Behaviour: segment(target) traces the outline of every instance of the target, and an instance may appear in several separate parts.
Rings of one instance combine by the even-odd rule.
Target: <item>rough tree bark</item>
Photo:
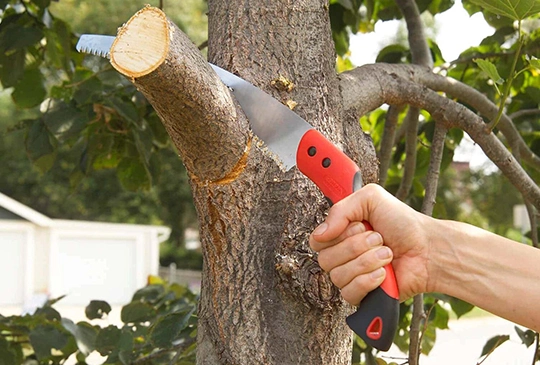
[[[143,92],[161,117],[188,170],[199,218],[204,260],[202,291],[199,311],[198,364],[346,364],[350,362],[351,334],[343,320],[352,309],[343,303],[337,290],[321,270],[308,246],[309,233],[323,217],[328,205],[314,185],[294,169],[284,173],[250,133],[246,119],[227,90],[184,34],[156,8],[147,7],[134,16],[120,31],[111,50],[111,63]],[[315,126],[352,156],[356,156],[366,182],[376,181],[377,165],[373,145],[358,127],[358,114],[344,109],[341,100],[329,20],[327,1],[230,1],[209,1],[209,60],[257,85],[285,103],[296,104],[295,111]]]
[[[246,118],[227,89],[187,37],[157,8],[147,7],[140,11],[121,29],[111,50],[111,63],[140,89],[159,114],[188,171],[199,218],[204,260],[202,290],[199,311],[198,364],[314,364],[337,365],[350,363],[351,334],[343,319],[352,309],[341,301],[339,293],[319,267],[308,245],[309,232],[323,219],[327,204],[314,185],[294,169],[284,173],[250,131]],[[464,89],[420,66],[372,65],[339,75],[334,71],[335,57],[330,27],[327,0],[209,0],[209,61],[243,77],[292,107],[359,163],[365,183],[377,181],[377,160],[372,142],[360,129],[358,117],[386,103],[393,105],[409,105],[428,110],[439,124],[438,130],[457,127],[466,130],[531,202],[540,208],[540,190],[495,135],[486,132],[482,119],[465,107],[429,89],[460,93]],[[524,148],[518,136],[509,127],[507,134],[516,138],[515,147]],[[432,168],[437,170],[437,161],[434,157]]]

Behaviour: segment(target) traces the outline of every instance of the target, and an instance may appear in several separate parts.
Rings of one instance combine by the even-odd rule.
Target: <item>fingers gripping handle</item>
[[[300,171],[316,184],[327,198],[329,202],[333,204],[360,189],[363,185],[361,174],[357,165],[318,131],[311,129],[303,136],[297,151],[297,165]],[[350,328],[364,340],[367,344],[380,350],[386,351],[390,348],[398,325],[399,309],[399,293],[392,264],[388,264],[385,268],[386,276],[381,286],[369,293],[362,301],[357,311],[348,317],[346,321]],[[372,229],[368,222],[363,221],[367,231]]]

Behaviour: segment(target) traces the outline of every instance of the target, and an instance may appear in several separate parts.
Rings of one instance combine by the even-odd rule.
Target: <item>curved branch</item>
[[[444,92],[476,109],[480,114],[493,121],[496,117],[498,112],[498,107],[485,96],[477,90],[456,80],[439,75],[433,74],[422,73],[418,81],[431,89]],[[518,149],[523,160],[536,169],[540,171],[540,157],[530,150],[517,130],[511,118],[503,113],[497,127],[505,137],[512,149]]]
[[[242,167],[237,165],[245,154],[249,139],[247,122],[241,112],[237,113],[237,109],[229,91],[204,59],[197,48],[177,26],[167,18],[160,9],[147,6],[137,13],[120,29],[111,50],[111,64],[121,73],[131,80],[153,106],[160,117],[179,152],[186,167],[191,174],[204,181],[216,181],[236,172]]]
[[[393,104],[399,104],[406,103],[427,110],[437,122],[441,123],[447,128],[457,127],[467,132],[475,142],[479,144],[486,154],[499,168],[513,184],[535,207],[540,208],[540,189],[536,184],[526,173],[512,155],[493,133],[486,133],[485,124],[480,117],[462,105],[440,95],[424,86],[419,85],[410,81],[416,70],[423,70],[414,66],[409,66],[405,68],[392,65],[367,65],[340,75],[342,90],[347,90],[361,94],[362,98],[356,101],[344,94],[343,99],[349,108],[355,108],[365,113],[384,103]],[[407,78],[404,78],[388,70],[396,70]],[[375,85],[364,87],[374,80],[378,81]],[[375,106],[378,101],[379,105]]]
[[[412,65],[404,65],[384,64],[380,64],[363,66],[360,68],[372,69],[373,66],[379,72],[383,71],[395,74],[405,79],[424,85],[433,90],[444,92],[476,109],[480,114],[491,120],[495,118],[499,108],[484,95],[475,89],[454,79],[435,74],[428,68]],[[507,140],[510,146],[514,149],[519,149],[521,158],[528,164],[540,172],[540,157],[531,151],[520,135],[511,119],[504,112],[500,121],[498,127]],[[362,99],[354,100],[354,94],[360,87],[356,78],[357,69],[340,74],[343,93],[343,97],[346,107],[357,109],[362,113],[366,113],[378,107],[371,108],[381,99],[377,98],[371,103],[365,103],[366,99],[361,92]],[[362,86],[365,87],[364,83],[372,82],[376,75],[370,75],[369,79],[362,75]],[[374,85],[369,88],[364,90],[367,93],[372,93],[374,88],[379,88]]]

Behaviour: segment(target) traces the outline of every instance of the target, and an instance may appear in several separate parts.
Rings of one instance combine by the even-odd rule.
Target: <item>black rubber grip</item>
[[[387,351],[391,346],[397,329],[399,316],[399,301],[391,297],[380,287],[379,287],[366,295],[366,296],[361,302],[360,306],[356,312],[346,318],[347,325],[369,345],[382,351]]]

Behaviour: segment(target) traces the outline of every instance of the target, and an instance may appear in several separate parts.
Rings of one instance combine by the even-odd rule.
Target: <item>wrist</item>
[[[457,244],[462,240],[459,236],[461,232],[457,226],[459,223],[453,221],[430,218],[432,220],[424,227],[430,227],[427,233],[428,257],[426,267],[427,273],[426,292],[438,292],[447,293],[451,274],[457,270],[456,264],[457,248]]]

